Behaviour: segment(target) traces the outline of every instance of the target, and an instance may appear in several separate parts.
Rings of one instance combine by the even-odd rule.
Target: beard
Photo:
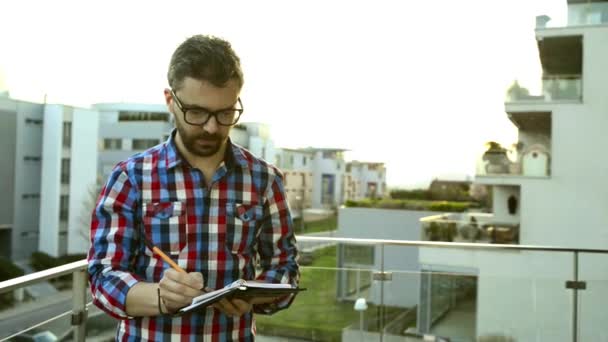
[[[179,124],[177,124],[177,129],[183,144],[188,152],[199,157],[209,157],[217,154],[227,139],[219,134],[210,134],[206,132],[198,133],[187,132],[185,128]]]

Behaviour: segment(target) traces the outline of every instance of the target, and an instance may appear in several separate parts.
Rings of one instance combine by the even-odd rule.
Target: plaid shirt
[[[280,171],[238,146],[228,142],[224,160],[215,172],[210,185],[206,185],[202,172],[192,167],[179,154],[174,141],[175,130],[168,141],[149,150],[134,156],[116,166],[101,193],[94,210],[91,231],[92,246],[89,252],[89,276],[94,303],[109,314],[121,320],[117,332],[117,340],[125,341],[144,340],[212,341],[253,340],[255,333],[255,324],[252,312],[236,318],[228,316],[213,308],[179,317],[162,316],[144,317],[128,317],[125,311],[127,291],[138,282],[159,282],[168,265],[146,247],[139,235],[143,233],[187,272],[202,272],[207,287],[220,288],[238,279],[256,279],[268,282],[298,284],[299,270],[296,260],[297,252],[290,213],[285,195]],[[254,312],[269,314],[289,306],[294,297],[290,297],[275,303],[254,306]],[[256,265],[258,261],[262,272],[256,276]]]

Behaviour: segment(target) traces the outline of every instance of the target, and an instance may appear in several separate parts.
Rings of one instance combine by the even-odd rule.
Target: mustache
[[[204,133],[196,137],[196,139],[201,139],[213,141],[219,141],[221,140],[221,136],[217,134],[214,134]]]

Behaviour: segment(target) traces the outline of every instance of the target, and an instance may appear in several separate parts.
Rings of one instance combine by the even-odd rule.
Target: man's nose
[[[203,129],[207,132],[212,134],[218,131],[219,127],[216,116],[214,115],[212,115],[207,122],[203,125]]]

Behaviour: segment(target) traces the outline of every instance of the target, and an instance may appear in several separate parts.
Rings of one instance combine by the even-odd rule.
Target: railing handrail
[[[500,250],[517,251],[549,251],[556,252],[608,254],[608,250],[602,249],[580,248],[576,248],[553,246],[520,245],[500,244],[476,243],[452,242],[439,242],[412,240],[369,239],[337,237],[315,237],[302,235],[298,235],[297,240],[302,242],[307,241],[315,241],[356,244],[375,245],[386,245],[416,247],[426,247],[477,250],[491,250],[496,251]],[[86,269],[88,264],[87,259],[82,260],[56,267],[0,282],[0,294],[14,290],[34,283],[68,274],[71,274],[77,271]]]
[[[45,280],[59,277],[63,275],[71,274],[77,271],[86,269],[88,264],[87,260],[83,259],[78,261],[41,271],[0,282],[0,294],[14,290],[35,283]]]
[[[296,237],[298,241],[326,241],[340,243],[375,245],[414,246],[425,247],[482,250],[500,250],[523,251],[541,251],[591,253],[604,254],[608,254],[608,250],[602,249],[580,248],[576,248],[553,246],[520,245],[498,244],[476,243],[446,242],[437,242],[413,240],[368,239],[355,238],[333,237],[316,237],[300,235]]]

